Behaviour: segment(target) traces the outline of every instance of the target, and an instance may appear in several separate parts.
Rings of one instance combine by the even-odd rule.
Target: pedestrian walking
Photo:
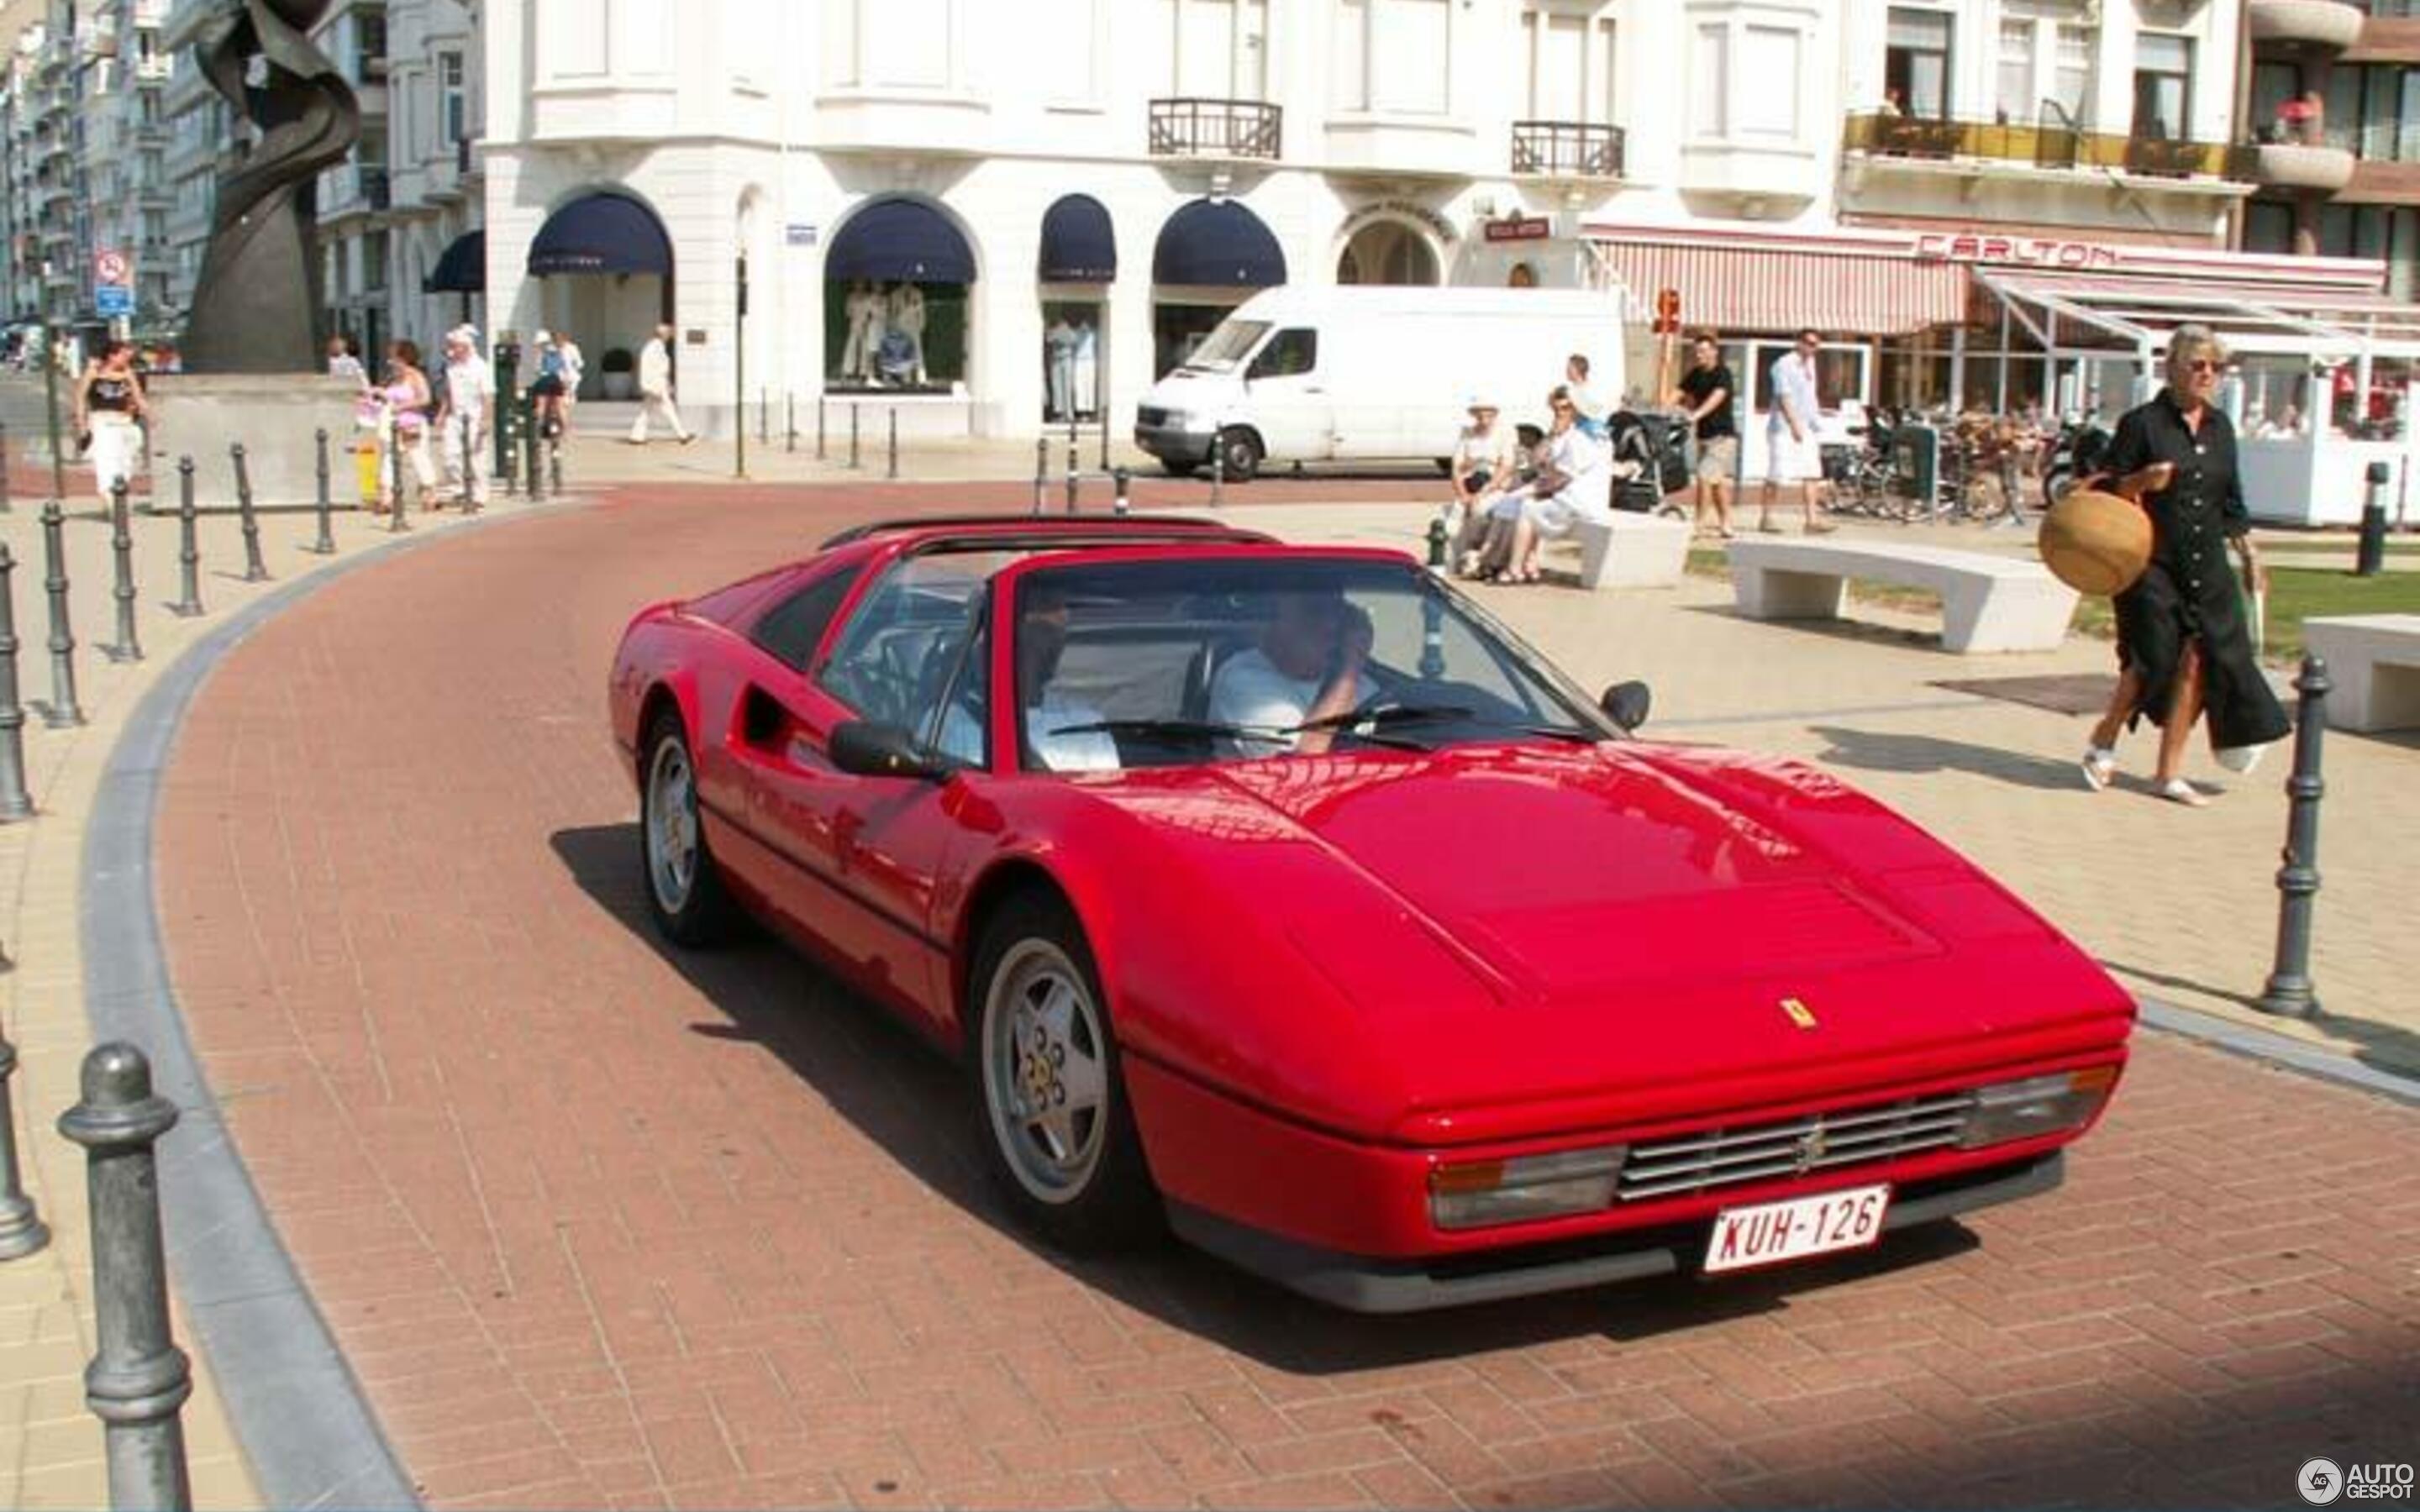
[[[94,468],[96,487],[103,509],[110,509],[114,491],[119,485],[129,485],[142,467],[145,449],[143,425],[147,422],[147,403],[142,380],[133,364],[133,347],[125,341],[110,338],[78,379],[72,398],[73,427],[79,446]]]
[[[2162,728],[2153,779],[2157,795],[2189,807],[2204,807],[2209,798],[2181,776],[2181,763],[2193,724],[2207,713],[2214,757],[2227,771],[2249,772],[2268,745],[2285,737],[2290,723],[2256,662],[2239,582],[2226,553],[2231,542],[2256,594],[2266,591],[2266,573],[2253,548],[2232,424],[2213,399],[2227,356],[2210,329],[2188,323],[2171,336],[2164,391],[2121,418],[2104,461],[2114,490],[2145,507],[2154,525],[2151,561],[2140,579],[2115,597],[2120,676],[2111,702],[2090,735],[2081,769],[2087,786],[2100,792],[2116,778],[2118,734],[2145,716]]]
[[[428,451],[429,416],[432,395],[417,344],[403,338],[389,345],[386,377],[378,393],[380,403],[380,437],[383,448],[399,451],[404,461],[410,465],[416,489],[424,500],[433,496],[438,481]],[[402,509],[404,501],[396,491],[393,469],[381,469],[381,509]]]
[[[1722,363],[1718,342],[1712,331],[1700,331],[1692,339],[1692,365],[1680,380],[1675,401],[1687,409],[1697,444],[1694,533],[1707,535],[1711,517],[1712,532],[1726,540],[1734,538],[1730,521],[1731,492],[1738,469],[1738,438],[1734,413],[1735,382],[1729,368]]]
[[[642,350],[638,363],[638,380],[641,407],[628,439],[631,444],[644,445],[649,439],[650,422],[660,417],[681,444],[689,444],[697,439],[683,424],[675,399],[671,346],[675,328],[668,323],[659,325]]]
[[[446,482],[446,498],[458,503],[486,505],[489,486],[477,461],[487,442],[493,408],[493,378],[487,362],[478,349],[476,329],[464,324],[447,334],[445,345],[444,393],[438,409],[436,427]]]
[[[569,434],[573,411],[578,402],[580,386],[584,377],[584,355],[573,335],[567,332],[555,332],[554,347],[559,358],[563,386],[555,403],[559,435]]]
[[[350,338],[339,334],[331,336],[326,348],[328,377],[365,386],[369,382],[366,371],[355,351]]]
[[[1822,347],[1821,333],[1809,328],[1801,332],[1792,350],[1777,359],[1770,371],[1773,406],[1767,420],[1767,468],[1760,497],[1760,532],[1779,533],[1773,513],[1776,493],[1785,484],[1801,486],[1806,533],[1826,533],[1837,528],[1822,515],[1827,490],[1822,468],[1817,421],[1820,407],[1817,362]]]

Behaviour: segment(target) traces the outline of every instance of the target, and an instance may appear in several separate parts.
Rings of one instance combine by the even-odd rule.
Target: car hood
[[[1239,764],[1198,771],[1188,784],[1105,784],[1100,796],[1140,813],[1236,904],[1280,917],[1293,944],[1371,1020],[1414,1103],[1432,1110],[1513,1098],[1547,1101],[1807,1069],[1812,1052],[1834,1067],[1954,1050],[1969,1058],[2063,1026],[2096,1019],[2095,1041],[2121,1038],[2133,1007],[2115,984],[2040,918],[1932,838],[1820,771],[1793,764],[1683,748],[1606,744],[1594,747],[1498,746]]]

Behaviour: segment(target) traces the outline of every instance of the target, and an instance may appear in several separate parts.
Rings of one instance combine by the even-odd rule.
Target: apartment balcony
[[[157,29],[166,25],[174,0],[132,0],[131,23],[139,29]]]
[[[2359,160],[2350,148],[2342,145],[2261,142],[2251,147],[2253,181],[2268,189],[2332,193],[2346,188],[2352,180]]]
[[[2080,175],[2140,181],[2179,180],[2205,191],[2211,181],[2244,185],[2257,181],[2252,149],[2216,143],[2089,131],[2054,124],[1911,117],[1876,112],[1853,114],[1845,119],[1843,155],[1864,170],[2009,177]]]
[[[1625,134],[1620,127],[1593,123],[1545,121],[1516,121],[1512,128],[1510,172],[1515,176],[1564,180],[1620,180],[1624,173]]]
[[[2344,0],[2249,0],[2248,16],[2250,35],[2256,49],[2335,54],[2358,43],[2366,17],[2362,8]]]
[[[387,211],[392,204],[390,173],[385,167],[355,164],[333,169],[322,176],[318,217],[322,222]]]
[[[1148,150],[1152,156],[1217,160],[1275,161],[1281,155],[1282,114],[1280,106],[1261,101],[1196,98],[1169,98],[1149,102]]]
[[[173,78],[174,69],[173,55],[163,53],[155,53],[136,59],[132,68],[132,76],[138,85],[164,85]]]

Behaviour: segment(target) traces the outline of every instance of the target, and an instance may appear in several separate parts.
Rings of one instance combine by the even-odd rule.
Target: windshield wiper
[[[1374,730],[1401,725],[1467,720],[1473,718],[1473,711],[1466,707],[1444,705],[1397,704],[1372,709],[1346,711],[1308,720],[1286,733],[1358,729],[1365,726]]]
[[[1081,733],[1104,733],[1142,737],[1162,736],[1177,739],[1226,739],[1275,741],[1292,733],[1276,727],[1255,727],[1224,722],[1196,720],[1182,718],[1149,718],[1133,717],[1098,720],[1053,727],[1047,733],[1053,736]]]

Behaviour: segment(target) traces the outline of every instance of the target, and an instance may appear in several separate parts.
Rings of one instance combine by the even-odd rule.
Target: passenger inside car
[[[1236,755],[1325,754],[1338,732],[1296,729],[1310,722],[1350,712],[1377,690],[1366,669],[1374,637],[1370,617],[1335,593],[1292,592],[1270,595],[1271,612],[1253,647],[1230,658],[1213,679],[1210,702],[1211,720],[1272,732],[1235,739]]]

